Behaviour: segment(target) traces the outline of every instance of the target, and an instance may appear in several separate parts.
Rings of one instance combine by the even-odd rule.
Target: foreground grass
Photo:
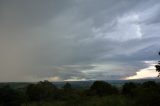
[[[90,97],[80,98],[76,98],[72,100],[64,101],[57,101],[47,102],[35,103],[35,102],[27,104],[27,106],[134,106],[134,101],[133,101],[130,99],[123,96],[117,95],[119,96],[115,95],[111,95],[113,96],[99,97]],[[26,106],[25,104],[21,106]]]

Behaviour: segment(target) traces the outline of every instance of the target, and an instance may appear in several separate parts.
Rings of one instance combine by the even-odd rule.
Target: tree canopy
[[[160,77],[160,62],[159,60],[157,65],[155,65],[157,73],[158,71],[159,73],[158,77]],[[160,51],[159,54],[160,56]]]

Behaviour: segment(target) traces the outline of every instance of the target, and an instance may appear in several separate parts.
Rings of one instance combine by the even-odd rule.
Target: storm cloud
[[[160,29],[159,31],[160,23],[160,0],[119,0],[121,1],[113,0],[44,0],[4,0],[0,0],[0,74],[0,81],[37,81],[46,79],[52,81],[75,80],[93,80],[122,79],[136,74],[137,71],[149,67],[149,64],[145,61],[155,61],[159,60],[158,53],[160,49]]]

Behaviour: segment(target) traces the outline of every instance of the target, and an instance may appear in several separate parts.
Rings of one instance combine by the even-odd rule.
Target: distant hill
[[[151,81],[160,82],[160,79],[158,78],[154,79],[143,79],[127,80],[104,80],[107,82],[117,87],[121,87],[124,83],[129,82],[142,83],[146,81]],[[92,80],[90,81],[66,81],[68,82],[70,83],[73,88],[78,89],[87,89],[91,86],[94,81]],[[1,82],[0,85],[0,87],[5,85],[9,85],[13,88],[17,89],[21,88],[25,88],[26,86],[32,83],[36,83],[34,82]],[[64,82],[53,82],[53,84],[55,84],[58,88],[62,88],[66,82],[65,80]]]

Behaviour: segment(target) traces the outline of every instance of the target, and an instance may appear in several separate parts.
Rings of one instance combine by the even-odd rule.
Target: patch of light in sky
[[[142,69],[137,72],[136,71],[136,75],[134,75],[124,78],[128,80],[133,79],[137,79],[150,78],[157,77],[158,76],[158,72],[156,72],[155,66],[155,62],[151,61],[146,61],[144,62],[150,65],[146,68]]]
[[[86,79],[84,78],[72,77],[69,79],[63,81],[86,81]]]

